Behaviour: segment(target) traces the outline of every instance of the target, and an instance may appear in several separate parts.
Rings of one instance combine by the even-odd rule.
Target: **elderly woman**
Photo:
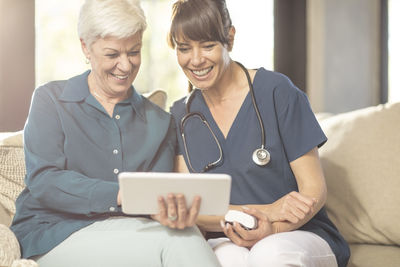
[[[117,174],[123,171],[172,171],[176,141],[174,125],[171,116],[138,94],[132,85],[141,64],[142,34],[146,27],[145,17],[137,0],[87,0],[82,7],[79,19],[78,30],[84,55],[91,64],[91,70],[65,81],[53,81],[35,90],[28,119],[24,131],[27,175],[26,186],[16,202],[17,211],[11,227],[20,242],[23,257],[36,259],[41,267],[52,266],[120,266],[219,266],[217,259],[194,224],[196,218],[190,218],[177,224],[172,216],[168,219],[166,209],[179,202],[179,196],[161,202],[159,214],[151,218],[129,217],[121,213]],[[192,210],[187,210],[187,214],[197,214]]]

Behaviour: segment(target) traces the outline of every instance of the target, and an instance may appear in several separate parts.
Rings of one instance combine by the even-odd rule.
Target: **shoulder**
[[[145,112],[147,116],[149,116],[157,118],[164,121],[167,120],[169,121],[171,118],[171,114],[162,109],[161,107],[144,96],[142,94],[142,99],[144,107]]]
[[[67,81],[63,80],[65,81],[52,81],[42,85],[36,88],[33,92],[31,104],[31,109],[35,109],[38,107],[42,109],[42,108],[46,108],[48,109],[52,107],[59,106],[58,101],[64,90]]]
[[[309,105],[307,95],[297,87],[293,83],[290,78],[285,75],[281,73],[267,70],[261,67],[257,72],[254,81],[254,89],[257,96],[265,101],[269,101],[268,104],[273,105],[277,114],[282,114],[290,107],[297,104],[304,105]]]
[[[36,88],[34,92],[35,95],[47,95],[57,97],[61,95],[68,81],[66,80],[58,80],[56,81],[52,81],[44,84]]]
[[[178,119],[182,118],[185,114],[186,102],[187,97],[186,96],[174,102],[170,109],[170,111],[173,117],[177,119]]]
[[[262,88],[260,89],[265,92],[270,92],[273,96],[275,101],[280,101],[278,102],[284,101],[290,98],[303,97],[307,95],[302,91],[295,85],[293,83],[289,77],[281,73],[267,70],[261,67],[257,72],[255,78],[255,85],[259,85],[257,86]]]
[[[78,101],[83,99],[88,93],[87,77],[90,71],[86,71],[79,75],[70,78],[66,80],[57,80],[49,82],[39,87],[35,90],[35,94],[42,95],[47,95],[52,98],[68,101]],[[82,89],[87,88],[86,92]]]
[[[288,76],[278,72],[272,71],[267,70],[263,68],[259,68],[261,69],[258,69],[256,74],[254,80],[255,85],[260,85],[265,89],[263,90],[267,89],[275,91],[281,91],[281,93],[290,93],[290,92],[294,93],[301,92],[293,83]]]
[[[159,106],[144,96],[140,95],[142,103],[142,107],[141,109],[143,113],[147,126],[151,131],[156,132],[161,136],[164,136],[166,133],[169,137],[173,133],[175,136],[175,125],[172,119],[171,114],[167,112]]]

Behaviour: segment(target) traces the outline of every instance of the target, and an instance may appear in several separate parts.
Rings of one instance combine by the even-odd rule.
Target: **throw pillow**
[[[143,94],[143,96],[144,96],[150,100],[152,102],[160,107],[165,110],[166,106],[167,96],[166,92],[160,89],[157,89],[153,91],[148,93]]]
[[[323,166],[328,188],[328,198],[326,206],[329,216],[349,243],[356,243],[393,245],[400,245],[400,233],[398,223],[400,219],[400,210],[397,205],[400,201],[400,195],[398,191],[400,187],[400,103],[393,103],[366,108],[330,117],[321,121],[321,126],[328,137],[328,141],[320,150],[320,155]]]
[[[22,132],[18,132],[0,141],[0,205],[4,207],[7,213],[12,217],[15,213],[15,201],[17,197],[24,188],[25,167],[23,146],[22,141]]]

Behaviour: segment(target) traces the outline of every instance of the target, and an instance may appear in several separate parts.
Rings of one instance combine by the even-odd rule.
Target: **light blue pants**
[[[60,244],[46,254],[33,258],[39,263],[40,267],[111,267],[115,266],[122,267],[197,267],[207,267],[220,266],[216,257],[211,248],[204,239],[197,227],[188,228],[183,230],[177,230],[166,227],[153,220],[142,218],[117,217],[108,219],[104,221],[97,222],[74,233]]]

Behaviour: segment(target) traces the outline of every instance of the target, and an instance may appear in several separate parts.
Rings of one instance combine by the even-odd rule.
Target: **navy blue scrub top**
[[[290,166],[290,162],[302,156],[315,147],[323,145],[327,140],[310,107],[307,96],[292,84],[286,76],[260,68],[256,73],[253,84],[256,101],[264,124],[266,148],[271,153],[271,161],[265,166],[257,166],[252,159],[253,151],[261,146],[261,132],[258,120],[252,102],[250,92],[246,97],[225,139],[213,118],[200,90],[196,90],[190,106],[190,112],[200,112],[205,117],[223,149],[223,162],[209,171],[216,173],[226,173],[232,175],[231,204],[235,205],[248,204],[267,204],[272,203],[291,191],[298,191],[296,180]],[[191,164],[196,171],[203,169],[205,165],[216,160],[219,155],[218,148],[210,132],[205,125],[195,118],[189,118],[184,129]],[[324,207],[318,214],[300,229],[311,231],[319,235],[328,242],[336,256],[340,266],[345,266],[349,257],[349,247],[327,216]],[[186,113],[185,97],[175,102],[171,108],[171,112],[175,119],[178,135],[178,154],[183,154],[187,165],[188,161],[184,148],[180,130],[181,119]]]
[[[102,106],[89,92],[87,78],[89,71],[65,81],[55,81],[42,86],[35,90],[27,122],[24,131],[24,146],[27,175],[25,179],[26,187],[16,201],[16,213],[11,227],[20,242],[23,258],[48,252],[74,232],[96,221],[103,220],[111,216],[124,215],[117,203],[117,195],[119,188],[117,177],[121,171],[172,171],[176,144],[175,127],[171,115],[137,93],[133,87],[131,97],[115,105],[113,117],[110,117]]]

